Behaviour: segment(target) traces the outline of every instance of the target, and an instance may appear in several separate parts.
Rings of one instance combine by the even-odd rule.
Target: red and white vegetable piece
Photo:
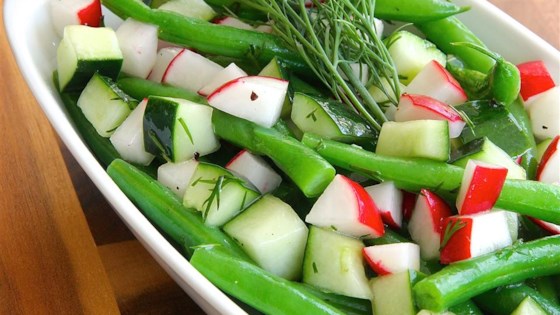
[[[405,89],[406,94],[415,94],[429,96],[439,101],[453,106],[464,103],[468,100],[467,96],[465,92],[457,81],[441,64],[434,60],[425,65],[423,69],[418,73]]]
[[[263,195],[274,190],[279,186],[282,180],[281,176],[269,166],[267,162],[261,157],[251,153],[246,150],[242,150],[226,164],[225,168],[246,179],[258,189]]]
[[[534,222],[543,229],[548,232],[552,234],[560,234],[560,225],[555,224],[544,221],[543,221],[539,219],[532,218],[533,222]]]
[[[223,67],[199,54],[187,49],[183,49],[170,61],[168,66],[163,75],[161,82],[167,84],[185,89],[196,93],[205,85],[211,81],[223,68]]]
[[[158,27],[151,24],[144,23],[128,18],[120,25],[116,31],[116,35],[118,39],[120,48],[123,54],[123,60],[122,71],[126,74],[144,79],[147,78],[156,62],[158,45]]]
[[[208,96],[224,84],[232,80],[242,77],[247,76],[247,73],[240,68],[234,63],[232,63],[218,73],[214,78],[198,91],[199,94],[203,96]]]
[[[247,30],[254,30],[253,26],[249,24],[244,22],[237,18],[229,16],[224,17],[220,18],[214,20],[213,23],[215,24],[233,27],[235,28]]]
[[[183,198],[187,187],[190,182],[193,175],[196,170],[199,162],[194,159],[192,159],[177,163],[168,162],[158,167],[157,174],[157,180],[176,194],[178,197]]]
[[[466,165],[458,195],[456,200],[456,204],[459,214],[463,215],[479,213],[479,212],[488,211],[492,209],[500,194],[508,173],[508,169],[502,166],[496,165],[474,160],[469,160]]]
[[[542,93],[541,93],[527,101],[528,110],[535,137],[539,140],[542,140],[548,138],[552,138],[560,134],[560,87],[556,86]]]
[[[147,165],[151,163],[155,156],[147,152],[146,152],[144,144],[143,127],[143,117],[147,102],[147,99],[145,99],[137,105],[137,106],[121,124],[110,137],[110,140],[114,147],[124,160],[142,165]]]
[[[405,191],[406,190],[401,190],[401,192],[403,196],[402,207],[402,211],[404,219],[408,221],[411,217],[416,201],[417,197],[417,195],[411,192]]]
[[[379,275],[384,275],[402,272],[409,270],[414,270],[418,271],[420,267],[420,248],[417,244],[411,243],[393,243],[395,244],[378,245],[366,247],[363,250],[363,254],[370,267]]]
[[[372,186],[365,187],[365,189],[378,207],[380,214],[384,222],[390,226],[397,229],[402,227],[402,210],[403,196],[402,191],[395,186],[394,182],[390,181],[386,181]]]
[[[166,47],[160,49],[157,54],[156,61],[148,77],[148,80],[158,83],[161,83],[164,75],[169,65],[174,58],[180,53],[184,50],[184,48],[174,47]]]
[[[384,227],[377,207],[374,202],[362,186],[346,177],[342,175],[338,174],[319,197],[306,217],[305,221],[310,224],[321,227],[330,228],[343,234],[355,237],[368,238],[374,238],[384,235]]]
[[[548,146],[545,152],[542,157],[537,170],[536,179],[539,181],[551,184],[560,184],[560,136],[557,135]]]
[[[452,215],[450,208],[439,196],[429,190],[423,189],[419,194],[408,225],[408,229],[412,239],[420,246],[421,253],[421,257],[427,260],[439,258],[440,241],[442,230],[442,226],[444,219]]]
[[[51,20],[53,21],[53,25],[57,33],[62,37],[63,33],[64,27],[68,25],[84,25],[94,27],[100,27],[102,16],[101,4],[100,0],[58,0],[56,1],[50,1]]]
[[[543,61],[539,60],[535,61],[531,61],[516,65],[520,72],[521,86],[520,93],[524,101],[525,101],[534,96],[553,88],[555,84]]]
[[[492,211],[473,215],[455,216],[447,218],[444,222],[444,231],[441,237],[441,251],[440,262],[446,264],[478,256],[503,248],[512,244],[512,240],[508,225],[508,219],[505,211]]]
[[[449,124],[449,132],[450,138],[455,138],[459,136],[466,124],[462,117],[450,106],[446,104],[428,96],[406,93],[401,96],[395,116],[394,114],[395,121],[399,122],[428,119],[437,120],[446,120]]]
[[[288,88],[288,81],[271,77],[257,76],[247,76],[230,81],[223,85],[208,96],[208,103],[212,106],[218,109],[235,116],[249,120],[265,127],[271,127],[276,123],[280,116]]]

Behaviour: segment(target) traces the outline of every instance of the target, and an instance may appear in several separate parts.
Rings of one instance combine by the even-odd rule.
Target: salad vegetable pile
[[[489,49],[460,20],[460,14],[470,9],[442,0],[101,0],[51,0],[52,23],[61,37],[57,50],[57,67],[53,78],[68,113],[82,137],[118,186],[190,261],[195,268],[226,293],[245,303],[248,309],[270,314],[560,314],[560,235],[560,202],[560,92],[543,61],[532,60],[516,65]],[[123,21],[115,29],[103,26],[103,10],[109,10]]]

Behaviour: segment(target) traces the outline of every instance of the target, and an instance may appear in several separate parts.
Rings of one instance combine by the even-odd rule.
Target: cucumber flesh
[[[302,270],[302,265],[308,230],[305,224],[290,206],[278,198],[271,195],[265,195],[228,223],[223,227],[224,231],[240,244],[240,245],[253,260],[264,269],[278,276],[291,280],[296,280],[300,278]]]
[[[212,20],[216,16],[216,12],[205,1],[201,0],[170,0],[157,6],[158,9],[162,10],[175,12],[188,17],[200,19],[208,21]]]
[[[80,25],[70,25],[65,27],[63,37],[57,50],[57,62],[58,82],[60,90],[64,92],[82,90],[91,78],[94,73],[99,73],[114,80],[117,78],[123,63],[123,57],[116,34],[111,28],[96,28]]]
[[[413,157],[426,158],[439,161],[447,161],[449,158],[450,147],[449,130],[447,121],[439,120],[415,120],[417,121],[395,122],[387,122],[382,125],[376,149],[376,153],[380,155],[403,157]]]
[[[370,280],[370,284],[372,292],[374,298],[372,304],[374,314],[379,315],[391,315],[395,314],[404,315],[415,315],[417,312],[413,298],[412,287],[414,283],[418,281],[422,276],[415,271],[410,270],[403,272],[381,276],[379,276]]]
[[[511,314],[512,315],[546,315],[547,313],[542,309],[540,305],[536,302],[529,296],[524,299],[523,300],[519,305]]]
[[[362,254],[363,244],[360,240],[343,235],[333,231],[311,226],[310,228],[303,266],[303,282],[328,291],[338,294],[357,298],[368,299],[372,298],[371,291],[366,277]]]
[[[130,98],[120,90],[112,80],[95,72],[80,95],[77,103],[84,115],[102,137],[110,137],[137,105],[136,101]]]

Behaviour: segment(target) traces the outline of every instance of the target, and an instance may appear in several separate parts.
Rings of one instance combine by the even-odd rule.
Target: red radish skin
[[[456,205],[460,215],[474,214],[492,209],[500,194],[508,173],[507,168],[487,164],[471,160],[467,163]]]
[[[558,149],[560,136],[556,136],[551,142],[548,146],[544,153],[538,166],[537,171],[536,179],[540,181],[543,174],[543,170],[544,170],[547,164],[556,153],[557,155]]]
[[[89,5],[78,12],[78,17],[80,21],[80,24],[89,26],[94,27],[99,27],[101,22],[102,17],[101,6],[101,2],[98,0],[93,0]]]
[[[446,244],[441,244],[444,246],[441,248],[440,261],[443,264],[448,264],[452,262],[463,260],[471,257],[471,245],[470,238],[472,231],[473,219],[471,218],[449,217],[444,220],[442,226],[447,227],[453,224],[457,226],[464,225],[457,230],[451,235],[445,235],[445,233],[441,233],[441,242],[443,243],[445,237],[448,237]]]
[[[391,273],[387,267],[383,265],[383,263],[379,261],[373,260],[366,252],[366,248],[364,248],[363,250],[362,248],[363,257],[364,255],[366,261],[368,264],[376,274],[381,275],[386,275],[391,274]]]
[[[389,212],[380,212],[381,217],[383,222],[384,222],[389,226],[392,228],[397,229],[398,229],[402,226],[399,226],[399,224],[397,224]]]
[[[248,150],[244,150],[244,149],[240,151],[233,157],[231,159],[225,166],[225,168],[227,168],[233,164],[231,163],[234,163],[238,158],[244,154]]]
[[[555,84],[543,61],[539,60],[526,62],[516,66],[520,70],[521,86],[520,93],[524,101],[528,100],[531,97],[546,91],[555,86]]]
[[[187,49],[182,49],[169,63],[162,77],[161,82],[164,83],[166,82],[166,79],[170,69],[172,68],[172,66],[175,62],[186,50]]]
[[[442,117],[452,122],[463,121],[462,117],[448,105],[435,99],[428,96],[411,94],[404,93],[401,97],[401,99],[407,99],[415,106],[421,107]]]
[[[358,201],[358,220],[364,224],[370,227],[378,234],[375,237],[383,236],[384,232],[384,226],[380,215],[379,210],[373,200],[367,192],[361,185],[354,181],[344,176],[342,176],[345,181],[351,186],[356,196],[356,200]]]
[[[452,215],[451,209],[450,208],[445,201],[435,194],[428,190],[422,188],[420,194],[425,197],[426,201],[430,207],[432,214],[432,225],[434,232],[441,234],[442,228],[443,227],[442,223],[444,219]]]
[[[413,193],[406,191],[402,190],[403,194],[403,203],[402,208],[403,212],[403,216],[405,220],[410,220],[414,206],[416,202],[417,195]]]
[[[530,218],[532,221],[544,230],[551,234],[560,234],[560,225],[558,225],[540,220],[535,218]]]

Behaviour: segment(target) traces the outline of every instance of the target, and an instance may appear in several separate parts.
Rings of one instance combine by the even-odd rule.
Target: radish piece
[[[441,251],[440,262],[446,264],[482,255],[503,248],[512,244],[512,239],[508,225],[508,219],[505,211],[492,211],[470,215],[448,217],[444,222],[445,229],[441,237]]]
[[[528,106],[528,110],[535,137],[539,140],[543,140],[547,138],[552,138],[560,134],[560,87],[556,86],[530,99],[526,104]]]
[[[417,196],[416,194],[403,190],[401,190],[403,196],[402,209],[403,216],[406,221],[410,220],[412,213],[413,210],[416,202]]]
[[[543,229],[548,232],[552,234],[560,234],[560,225],[558,225],[544,221],[539,219],[532,218],[530,219]]]
[[[145,79],[150,73],[156,62],[157,57],[158,39],[158,27],[153,25],[144,23],[128,18],[119,27],[116,31],[116,33],[123,56],[122,72],[134,76]]]
[[[198,165],[198,161],[192,159],[177,163],[168,162],[158,167],[157,174],[157,180],[165,186],[167,187],[179,197],[183,198],[188,185],[191,181],[193,175]]]
[[[520,93],[524,101],[525,101],[534,96],[553,88],[555,84],[543,61],[539,60],[535,61],[531,61],[516,65],[520,72],[521,86]]]
[[[159,83],[161,83],[164,75],[171,61],[179,54],[184,50],[184,48],[174,47],[167,47],[159,50],[156,57],[156,61],[153,68],[148,76],[148,80]]]
[[[65,25],[84,25],[94,27],[98,27],[101,25],[102,13],[100,0],[54,0],[50,2],[50,8],[51,18],[54,28],[61,38],[62,37]]]
[[[417,244],[411,243],[393,243],[395,244],[390,244],[370,246],[363,249],[363,254],[370,267],[379,275],[385,275],[402,272],[409,270],[414,270],[418,271],[420,268],[420,248]]]
[[[265,127],[271,127],[276,123],[280,116],[285,97],[286,97],[288,86],[288,81],[270,77],[258,76],[247,76],[230,81],[223,85],[210,95],[208,97],[208,103],[214,107],[232,115],[249,120]]]
[[[538,167],[537,172],[536,179],[539,181],[552,184],[560,184],[560,149],[559,151],[560,144],[559,140],[560,136],[556,136],[548,146],[546,150],[543,155]]]
[[[169,85],[186,89],[195,93],[214,78],[224,68],[219,65],[199,54],[184,48],[183,50],[172,59],[164,73],[161,82]]]
[[[427,260],[439,258],[439,253],[440,241],[442,230],[442,223],[444,219],[452,215],[450,208],[442,199],[432,192],[423,188],[418,197],[409,222],[408,227],[411,237],[420,247],[421,253],[421,257]]]
[[[269,33],[269,34],[274,32],[274,31],[273,27],[269,24],[263,24],[256,27],[255,28],[256,31],[264,33]]]
[[[402,206],[403,198],[402,191],[395,186],[394,182],[389,181],[366,187],[365,189],[370,196],[374,201],[378,208],[383,221],[391,227],[399,229],[402,227]]]
[[[428,96],[405,93],[401,96],[395,116],[395,121],[400,122],[415,120],[431,119],[434,120],[446,120],[449,124],[449,132],[450,138],[455,138],[460,135],[466,123],[460,115],[450,106],[446,104]]]
[[[492,209],[500,194],[508,173],[508,169],[504,167],[475,160],[469,160],[466,165],[458,195],[456,201],[456,206],[460,215],[473,214],[485,211]]]
[[[249,30],[255,30],[253,26],[238,19],[234,17],[229,16],[225,16],[227,17],[220,18],[213,21],[214,24],[228,26],[240,29]]]
[[[409,94],[416,94],[429,96],[441,102],[451,105],[456,105],[464,103],[468,100],[467,96],[465,92],[457,81],[441,64],[434,60],[425,65],[419,73],[414,78],[405,89],[405,92]]]
[[[306,217],[305,222],[321,227],[331,228],[336,231],[353,237],[370,238],[378,237],[384,235],[384,227],[377,207],[374,202],[362,186],[342,175],[337,175],[317,200]]]
[[[145,98],[128,116],[119,126],[111,136],[110,140],[114,147],[124,160],[142,165],[147,165],[151,163],[154,158],[154,155],[146,152],[144,144],[143,127],[143,117],[147,102]]]
[[[245,179],[252,184],[263,194],[265,194],[274,190],[279,186],[282,180],[281,176],[271,168],[264,159],[245,150],[241,150],[231,161],[229,161],[225,167],[236,174]]]
[[[242,77],[247,76],[247,73],[240,68],[234,63],[232,63],[218,73],[214,78],[198,91],[198,94],[205,96],[209,95],[224,84],[232,80]]]

